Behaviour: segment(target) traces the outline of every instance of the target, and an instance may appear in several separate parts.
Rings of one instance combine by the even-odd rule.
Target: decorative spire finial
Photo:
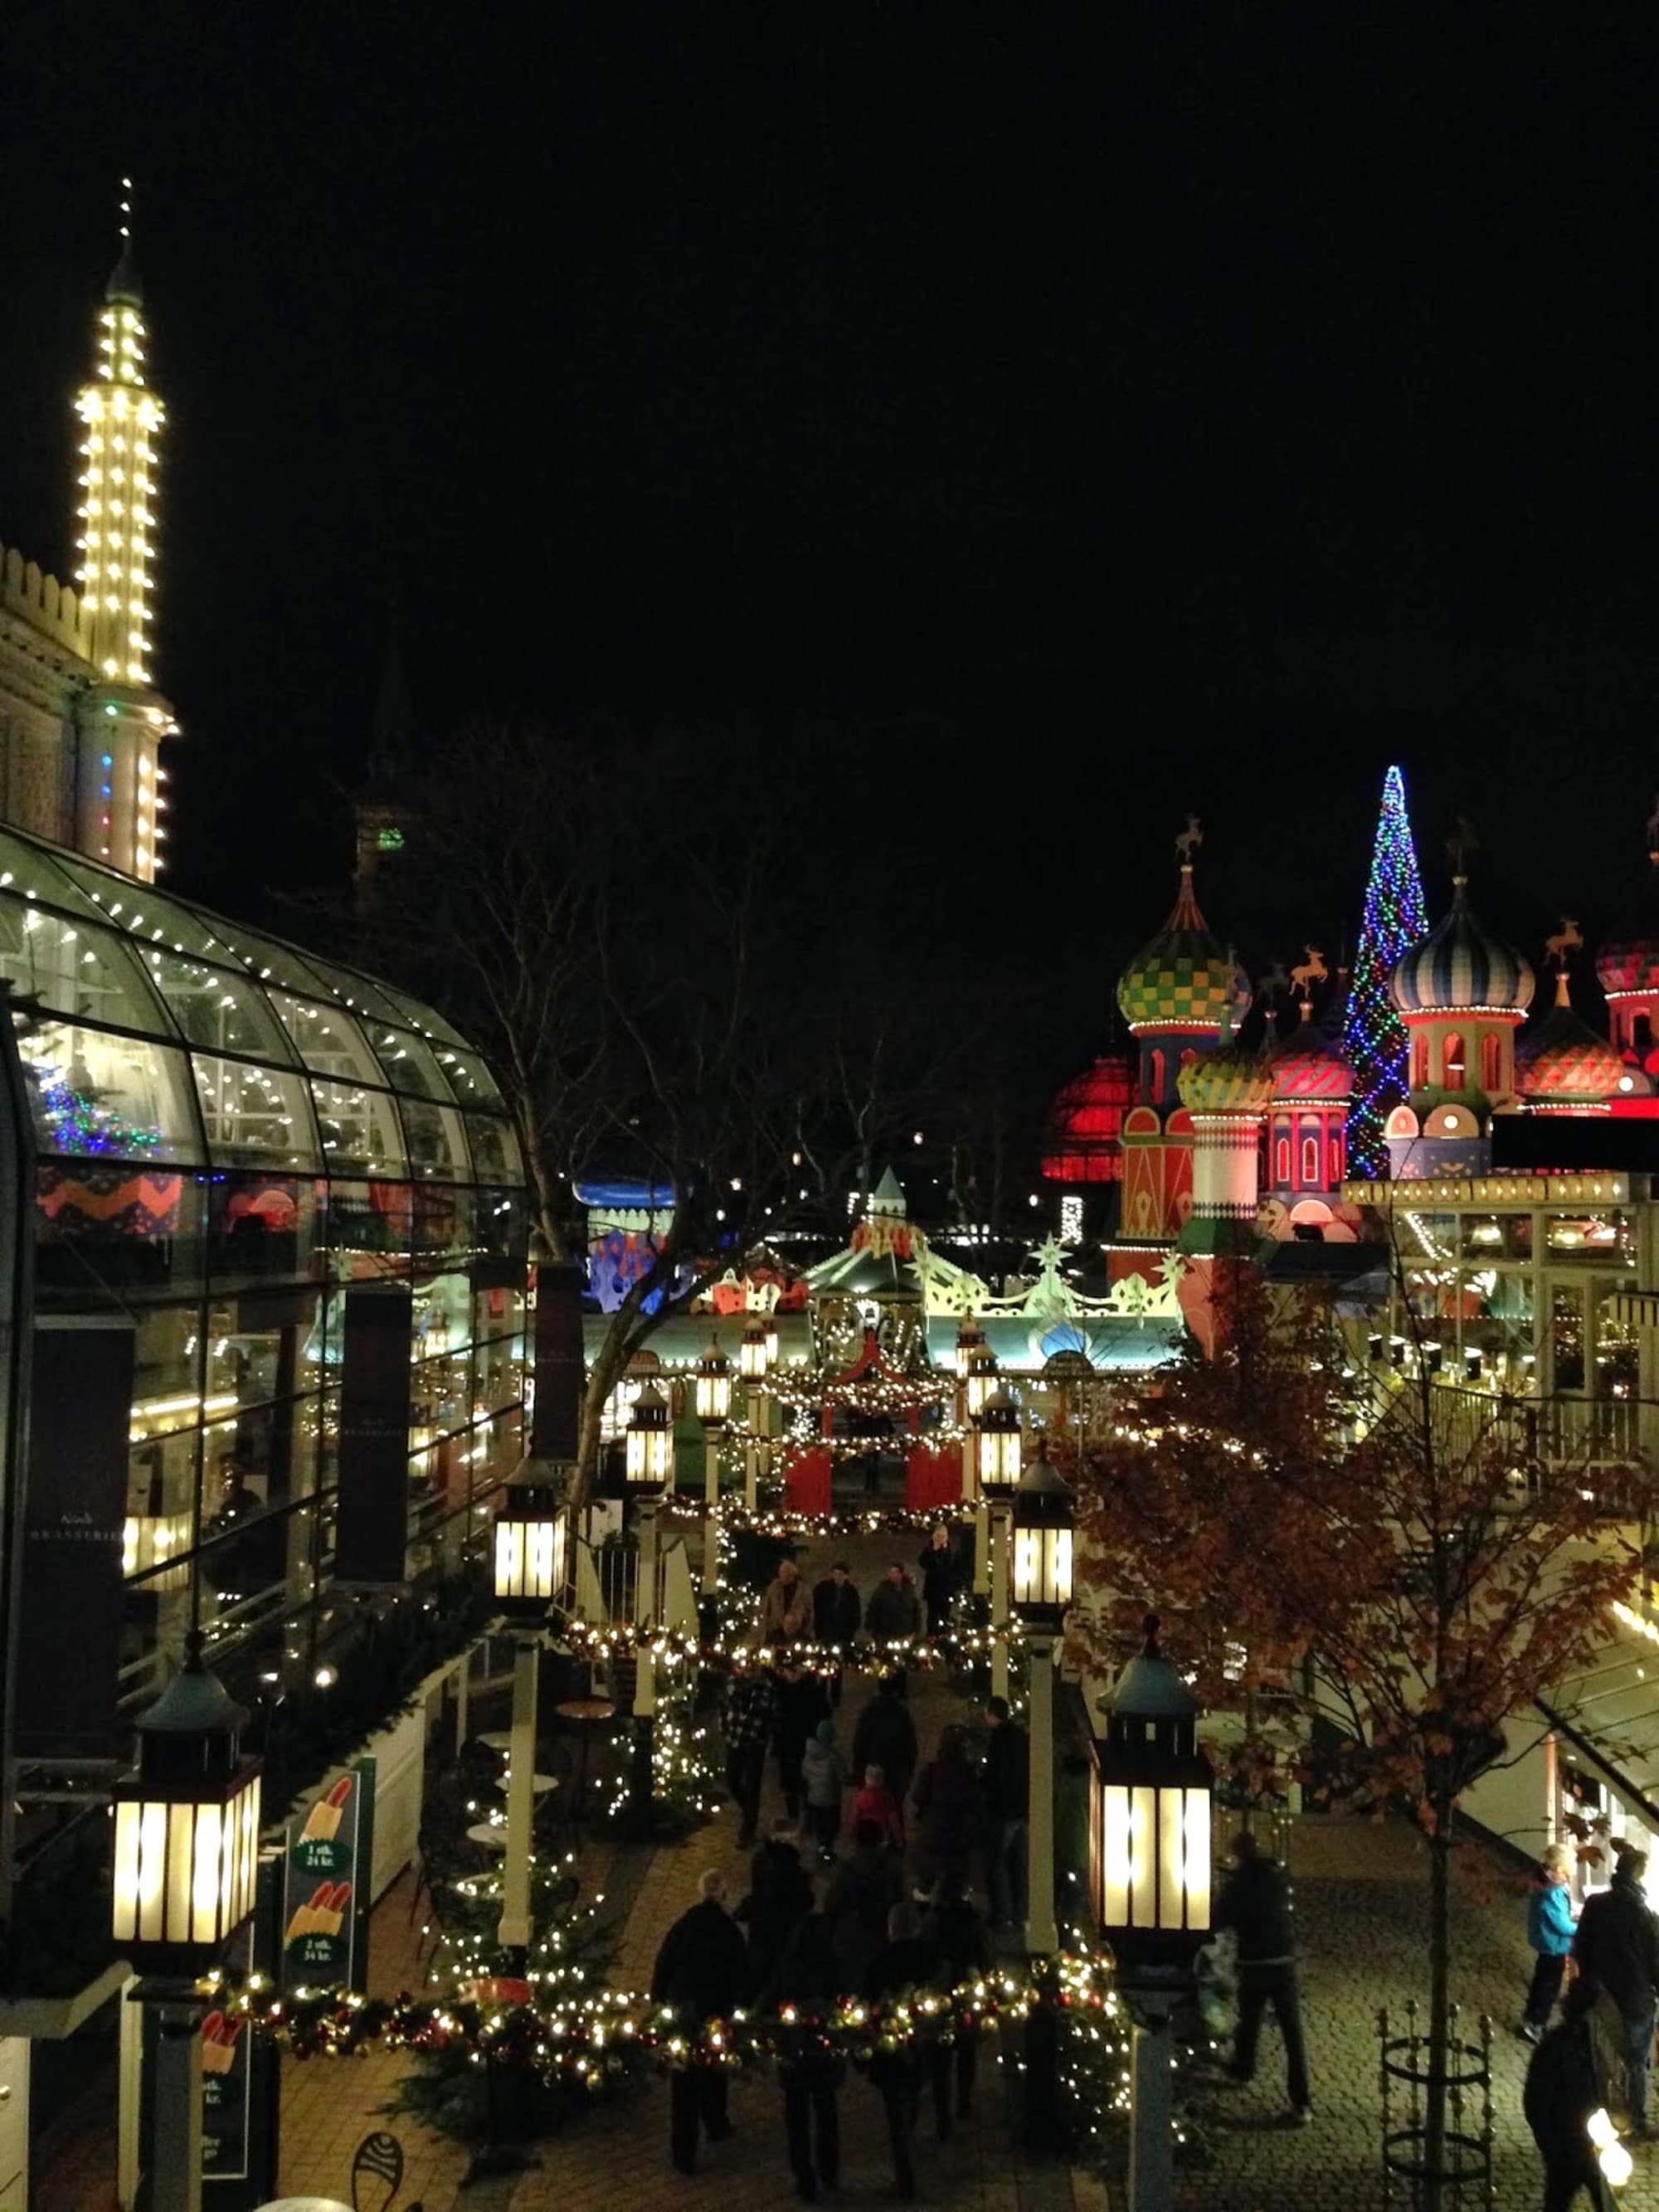
[[[1650,859],[1659,865],[1659,793],[1656,793],[1652,807],[1645,825],[1648,848]]]
[[[1468,881],[1468,864],[1470,857],[1478,848],[1478,842],[1472,825],[1466,817],[1459,816],[1453,833],[1446,842],[1446,848],[1453,864],[1455,884],[1460,888]]]
[[[106,301],[126,301],[137,305],[142,304],[142,295],[136,268],[132,240],[133,184],[131,177],[121,178],[121,197],[119,202],[118,234],[121,241],[118,259],[106,287]]]
[[[1203,832],[1200,819],[1194,814],[1188,812],[1186,829],[1175,839],[1175,847],[1183,869],[1191,870],[1194,851],[1203,843]]]
[[[1158,1613],[1149,1611],[1144,1617],[1142,1626],[1144,1642],[1142,1656],[1151,1659],[1161,1658],[1158,1640],[1161,1624]]]
[[[1556,967],[1559,974],[1565,975],[1570,951],[1582,946],[1583,942],[1577,921],[1573,918],[1562,916],[1560,930],[1546,939],[1544,947],[1547,957]]]

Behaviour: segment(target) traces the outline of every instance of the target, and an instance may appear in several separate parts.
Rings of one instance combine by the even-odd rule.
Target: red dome
[[[1119,1182],[1122,1170],[1119,1139],[1124,1117],[1135,1096],[1133,1065],[1123,1055],[1109,1054],[1097,1058],[1090,1069],[1065,1086],[1054,1100],[1042,1170],[1045,1179],[1066,1182]]]

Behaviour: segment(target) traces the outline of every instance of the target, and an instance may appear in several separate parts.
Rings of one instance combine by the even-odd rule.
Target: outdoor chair
[[[404,2172],[404,2154],[398,2139],[388,2131],[378,2130],[367,2135],[358,2145],[353,2159],[350,2175],[353,2212],[387,2212],[401,2187]]]

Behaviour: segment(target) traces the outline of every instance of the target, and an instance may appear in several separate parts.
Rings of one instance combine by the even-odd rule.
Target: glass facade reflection
[[[489,1496],[520,1457],[525,1392],[526,1209],[520,1147],[489,1070],[438,1015],[386,987],[11,832],[0,832],[0,955],[39,1155],[35,1196],[36,1307],[43,1314],[122,1313],[136,1334],[126,1522],[123,1702],[147,1699],[179,1652],[194,1610],[221,1671],[280,1675],[310,1663],[331,1620],[346,1291],[366,1282],[404,1285],[412,1296],[406,1540],[410,1575],[453,1555],[487,1519]]]

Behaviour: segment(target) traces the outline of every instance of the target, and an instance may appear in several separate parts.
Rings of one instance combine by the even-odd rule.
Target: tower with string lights
[[[151,881],[163,864],[168,824],[161,741],[179,733],[172,708],[154,685],[153,623],[156,579],[158,475],[164,409],[147,375],[143,295],[133,253],[131,180],[123,179],[118,257],[94,316],[92,373],[74,402],[81,429],[75,507],[77,568],[75,585],[61,584],[15,549],[0,549],[0,816],[139,879]]]

